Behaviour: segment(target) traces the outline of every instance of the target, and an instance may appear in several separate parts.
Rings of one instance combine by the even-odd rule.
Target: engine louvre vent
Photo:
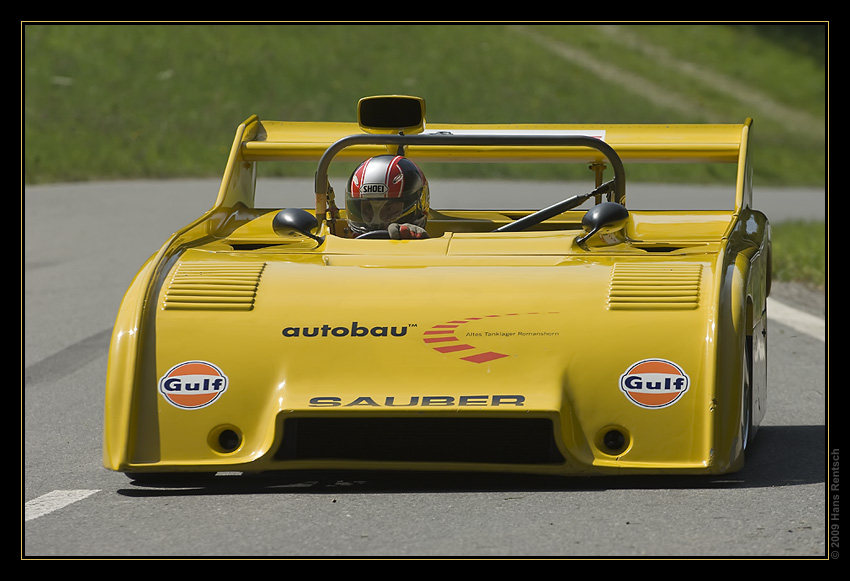
[[[680,310],[695,309],[699,306],[699,298],[702,266],[689,264],[685,265],[652,265],[618,264],[614,266],[608,297],[608,310],[667,310],[676,309]]]
[[[173,274],[164,299],[163,308],[167,310],[202,310],[249,311],[253,308],[260,279],[266,263],[233,263],[195,262],[193,263],[180,263]]]

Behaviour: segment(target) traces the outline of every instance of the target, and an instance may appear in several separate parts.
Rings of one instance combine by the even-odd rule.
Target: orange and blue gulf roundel
[[[664,408],[672,405],[678,401],[689,388],[690,378],[679,366],[672,362],[662,359],[646,359],[633,364],[620,378],[619,382],[621,391],[633,403],[643,408],[650,409]]]
[[[206,407],[212,404],[226,391],[229,382],[227,377],[216,365],[203,361],[187,361],[174,366],[159,379],[159,391],[169,403],[180,409],[192,410]]]

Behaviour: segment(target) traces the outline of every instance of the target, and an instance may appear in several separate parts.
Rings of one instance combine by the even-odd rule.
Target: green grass
[[[610,34],[593,25],[564,25],[535,27],[547,38],[585,52],[589,56],[579,64],[563,59],[506,25],[320,25],[34,24],[25,26],[23,74],[24,181],[32,183],[119,178],[220,176],[236,126],[253,113],[267,119],[354,121],[356,100],[367,94],[410,93],[425,97],[431,122],[739,122],[754,117],[757,185],[822,185],[825,181],[824,115],[826,78],[823,60],[766,34],[774,27],[707,25],[630,25]],[[743,103],[705,77],[707,73],[724,76],[816,121],[801,128],[777,118],[758,103]],[[617,81],[626,73],[636,75],[695,110],[685,113],[634,93]],[[665,58],[628,47],[627,34],[664,51]],[[692,176],[668,172],[647,175],[647,179],[672,181]],[[691,77],[675,66],[684,60],[706,72]],[[621,71],[613,79],[596,74],[609,65]],[[819,39],[810,33],[801,37],[817,48]],[[698,180],[712,180],[712,174],[695,174]],[[599,64],[581,66],[592,57]]]
[[[826,284],[826,230],[823,222],[790,221],[772,225],[773,263],[774,280],[801,282],[813,287],[823,289]]]

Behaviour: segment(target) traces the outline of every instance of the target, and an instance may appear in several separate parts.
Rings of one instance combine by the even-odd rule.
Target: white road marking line
[[[99,491],[100,490],[56,490],[29,501],[25,505],[25,522],[47,514],[83,499]]]
[[[779,323],[790,327],[798,331],[825,342],[825,319],[800,311],[773,299],[768,299],[768,321],[774,319]]]

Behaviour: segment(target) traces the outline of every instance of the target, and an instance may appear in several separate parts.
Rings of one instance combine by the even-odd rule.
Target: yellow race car
[[[360,100],[355,123],[276,122],[251,117],[238,127],[217,199],[210,210],[174,235],[142,267],[123,299],[114,327],[106,382],[103,460],[107,468],[132,475],[299,470],[483,471],[555,475],[716,474],[739,470],[766,404],[766,303],[771,277],[770,226],[765,216],[751,207],[750,120],[740,125],[426,125],[423,99],[389,94]],[[438,210],[421,165],[432,162],[580,163],[593,169],[586,190],[540,210]],[[629,210],[626,167],[643,162],[732,164],[734,207],[727,210]],[[301,208],[255,208],[258,166],[312,160],[315,187]],[[357,166],[337,196],[328,169],[337,160]]]

